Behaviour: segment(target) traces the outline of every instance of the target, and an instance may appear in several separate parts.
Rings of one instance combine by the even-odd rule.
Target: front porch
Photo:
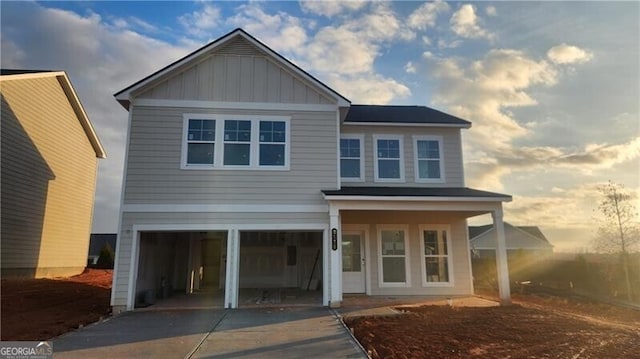
[[[331,269],[329,306],[341,307],[344,293],[362,293],[373,296],[470,296],[474,293],[467,226],[468,218],[488,213],[492,215],[496,230],[498,280],[501,304],[510,305],[510,294],[502,214],[502,202],[511,200],[511,196],[465,188],[348,187],[337,191],[323,191],[329,206],[332,242],[328,260]]]

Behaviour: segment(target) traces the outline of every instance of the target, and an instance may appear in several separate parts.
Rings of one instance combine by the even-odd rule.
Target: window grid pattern
[[[187,164],[202,165],[214,165],[215,136],[216,120],[196,119],[190,119],[188,123],[187,148]]]
[[[417,150],[418,174],[419,179],[440,179],[441,175],[440,166],[441,162],[440,157],[440,145],[438,140],[416,140]]]
[[[378,139],[376,145],[378,168],[378,178],[383,179],[401,179],[400,166],[400,140],[396,139]]]
[[[447,232],[444,230],[440,231],[434,230],[423,230],[424,257],[425,273],[426,276],[425,281],[428,283],[444,283],[449,282],[449,252],[447,238]]]
[[[361,159],[361,144],[359,139],[348,138],[348,139],[340,139],[340,162],[341,178],[361,178],[361,173],[360,163]]]
[[[259,164],[262,166],[284,166],[285,162],[286,125],[285,121],[260,121],[259,128]]]

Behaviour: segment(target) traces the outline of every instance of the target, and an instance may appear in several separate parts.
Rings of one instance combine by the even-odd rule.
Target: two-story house
[[[491,212],[496,230],[501,298],[510,301],[501,204],[511,196],[465,188],[460,130],[471,127],[469,122],[427,107],[353,105],[344,97],[239,28],[115,94],[116,98],[130,113],[112,301],[114,311],[131,310],[146,295],[166,295],[173,291],[190,292],[209,289],[217,290],[226,308],[242,306],[241,294],[249,288],[297,288],[318,292],[317,305],[340,306],[344,293],[362,293],[368,295],[471,295],[473,290],[466,219]]]

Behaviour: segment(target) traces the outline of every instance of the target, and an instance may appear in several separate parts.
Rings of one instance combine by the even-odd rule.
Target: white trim
[[[410,240],[409,224],[376,224],[378,256],[378,284],[379,288],[411,288],[411,274],[410,255],[411,251],[410,246]],[[405,252],[404,256],[405,262],[405,282],[401,283],[391,282],[388,283],[383,280],[384,271],[383,267],[382,244],[381,232],[384,230],[399,230],[404,232],[404,240]]]
[[[372,136],[373,140],[373,145],[374,177],[374,182],[381,183],[405,183],[404,150],[404,135],[388,134],[375,134]],[[378,167],[378,140],[399,140],[399,178],[379,178]]]
[[[414,168],[414,179],[416,183],[442,183],[446,182],[445,177],[444,155],[443,148],[443,136],[425,135],[413,135],[412,138],[413,146]],[[418,141],[437,141],[439,149],[439,164],[440,178],[419,178],[419,168],[418,147]],[[430,160],[429,158],[424,160]]]
[[[216,212],[239,213],[328,213],[328,205],[293,205],[275,204],[271,205],[265,204],[121,204],[122,212],[170,213],[212,213]]]
[[[425,287],[455,287],[454,279],[453,266],[454,261],[453,257],[452,238],[450,226],[442,224],[420,224],[419,227],[420,253],[421,260],[422,286]],[[424,239],[424,231],[428,230],[433,230],[437,231],[438,237],[442,233],[439,231],[444,231],[447,233],[446,238],[447,252],[446,259],[447,257],[448,282],[427,282],[426,269]]]
[[[127,130],[125,134],[125,149],[123,165],[123,174],[121,183],[120,204],[118,212],[119,216],[118,217],[116,243],[113,275],[111,296],[110,303],[113,307],[116,297],[116,281],[118,280],[119,266],[119,259],[122,248],[121,244],[123,231],[122,227],[124,211],[125,187],[127,175],[128,162],[130,143],[130,135],[132,123],[133,109],[130,105],[128,113],[128,117]]]
[[[337,189],[341,189],[341,185],[340,162],[340,140],[341,136],[340,117],[340,112],[338,109],[336,112],[336,160],[337,158],[336,164],[336,168],[337,180],[336,185]]]
[[[239,36],[270,55],[271,59],[290,71],[314,85],[331,98],[335,99],[339,106],[350,106],[350,103],[335,91],[295,66],[283,57],[263,44],[255,40],[249,35],[242,30],[238,29],[222,37],[175,62],[137,83],[118,93],[115,96],[118,101],[127,101],[131,99],[132,93],[138,91],[159,78],[195,60],[200,56],[220,47]]]
[[[471,123],[467,124],[454,124],[432,123],[413,123],[381,122],[348,122],[344,121],[343,125],[354,126],[376,126],[407,127],[435,127],[458,128],[465,128],[467,129],[471,127]]]
[[[429,202],[425,201],[419,202],[415,201],[411,202],[405,201],[390,201],[386,202],[374,201],[329,201],[330,211],[353,210],[382,210],[381,209],[392,211],[436,211],[440,212],[445,211],[456,211],[466,213],[470,217],[494,211],[501,208],[501,202],[449,202],[445,201]]]
[[[338,140],[347,139],[356,139],[359,141],[360,153],[359,161],[360,167],[360,178],[354,178],[342,177],[340,173],[340,180],[342,183],[346,182],[365,182],[365,170],[364,163],[365,147],[364,134],[342,134]],[[340,172],[341,164],[341,153],[340,142],[338,145],[338,168]]]
[[[26,79],[30,79],[45,78],[50,77],[65,76],[65,71],[41,71],[43,72],[24,73],[18,74],[14,74],[0,75],[0,81],[5,81]]]
[[[261,115],[248,114],[244,115],[236,114],[221,114],[183,113],[183,129],[181,147],[181,158],[180,169],[185,170],[236,170],[245,171],[249,170],[268,171],[290,171],[291,133],[291,116],[285,116]],[[188,121],[197,119],[208,120],[215,120],[214,159],[212,165],[204,164],[187,164],[188,128]],[[237,121],[239,120],[251,122],[251,139],[249,143],[250,149],[250,160],[249,165],[224,165],[224,150],[225,146],[224,133],[224,127],[227,120]],[[285,134],[286,136],[284,145],[285,157],[283,166],[259,165],[259,149],[260,145],[259,136],[259,125],[261,121],[270,121],[285,122]]]
[[[468,197],[446,196],[364,196],[352,195],[348,196],[334,195],[324,195],[324,199],[331,201],[375,201],[386,202],[395,201],[402,202],[406,201],[411,202],[511,202],[512,198],[510,197]]]
[[[255,102],[231,102],[213,101],[191,100],[159,99],[137,98],[132,102],[135,106],[146,107],[170,107],[193,108],[199,108],[211,110],[229,109],[230,110],[260,110],[283,111],[302,111],[325,112],[332,112],[337,111],[338,106],[330,104],[309,104],[287,103]]]

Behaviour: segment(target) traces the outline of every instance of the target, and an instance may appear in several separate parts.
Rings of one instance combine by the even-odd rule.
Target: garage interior
[[[150,231],[140,233],[139,258],[136,285],[135,308],[154,307],[224,307],[227,258],[227,231]],[[323,272],[322,253],[322,231],[240,231],[239,285],[238,306],[300,305],[322,305],[322,276]]]
[[[284,305],[299,304],[322,305],[322,275],[323,271],[322,254],[322,232],[278,231],[240,231],[239,306],[258,305]]]

